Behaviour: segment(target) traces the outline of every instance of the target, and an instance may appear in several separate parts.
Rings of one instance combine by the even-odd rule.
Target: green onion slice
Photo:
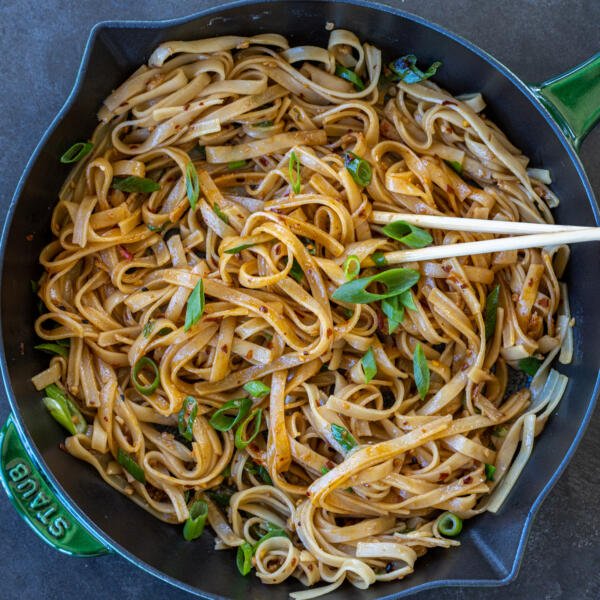
[[[80,433],[84,433],[87,429],[87,424],[82,414],[76,405],[63,390],[55,384],[51,384],[44,389],[46,396],[43,400],[44,405],[54,419],[73,435]]]
[[[384,299],[381,302],[381,308],[388,321],[388,333],[391,334],[395,332],[399,325],[403,322],[405,313],[404,306],[400,301],[400,295]]]
[[[274,121],[272,120],[264,120],[253,125],[256,127],[262,127],[260,128],[270,127],[274,125]]]
[[[258,408],[251,412],[239,425],[235,433],[235,446],[240,450],[244,449],[258,436],[262,422],[262,409]],[[249,425],[254,420],[254,426],[253,431],[249,438],[245,436]]]
[[[424,400],[430,388],[430,372],[426,358],[422,347],[420,343],[417,343],[413,355],[413,371],[415,383],[420,397]]]
[[[195,210],[198,201],[200,189],[197,170],[192,162],[188,162],[186,169],[185,179],[186,189],[186,194],[192,210]]]
[[[361,360],[361,363],[366,383],[368,383],[374,378],[377,373],[377,367],[373,349],[369,348]]]
[[[323,466],[320,471],[322,475],[324,475],[329,472],[330,468],[329,470],[326,466]]]
[[[245,576],[245,575],[249,574],[252,569],[253,548],[248,542],[244,542],[242,545],[238,546],[236,560],[237,567],[240,573]]]
[[[224,213],[216,202],[213,205],[213,209],[215,213],[224,223],[229,224],[229,220],[228,216]]]
[[[294,257],[292,267],[290,270],[289,274],[299,283],[301,282],[304,276],[304,273],[300,265],[296,259]]]
[[[47,342],[49,343],[43,343],[35,346],[34,348],[51,354],[55,354],[63,357],[68,359],[69,351],[68,347],[57,343]]]
[[[64,164],[69,164],[77,162],[91,152],[93,145],[91,142],[77,142],[70,147],[60,158],[60,162]]]
[[[242,244],[226,250],[224,252],[228,254],[236,254],[242,251],[243,250],[247,249],[256,245],[255,243],[248,243],[246,244]]]
[[[335,75],[344,79],[348,81],[353,84],[356,90],[361,91],[365,90],[365,85],[361,78],[353,71],[341,65],[337,64],[335,71]]]
[[[256,398],[261,398],[265,396],[270,393],[270,387],[266,385],[263,382],[256,380],[245,383],[242,388],[252,396]]]
[[[426,231],[418,227],[401,220],[390,223],[383,228],[383,232],[388,236],[412,248],[422,248],[427,246],[432,243],[433,239],[431,235]]]
[[[417,83],[429,78],[436,74],[437,70],[442,64],[439,60],[435,62],[425,71],[420,70],[416,65],[417,59],[415,55],[411,54],[399,58],[388,65],[390,69],[395,75],[394,80],[400,80],[408,84]]]
[[[542,363],[540,359],[533,357],[528,357],[518,360],[518,368],[522,371],[531,376],[535,375],[539,369]]]
[[[493,336],[496,328],[497,317],[497,313],[499,302],[499,295],[500,287],[498,283],[486,298],[485,311],[485,330],[486,340]]]
[[[201,500],[197,500],[192,505],[189,510],[190,515],[184,525],[183,532],[183,536],[186,541],[191,541],[201,536],[204,530],[208,514],[208,506],[206,502]]]
[[[141,483],[145,484],[146,480],[144,471],[136,461],[127,453],[120,448],[119,447],[117,455],[117,460],[122,467],[132,475],[132,477]]]
[[[236,169],[245,167],[249,163],[245,160],[237,160],[239,161],[235,161],[229,162],[227,166],[229,170],[236,170]]]
[[[463,524],[462,519],[453,513],[449,512],[444,512],[439,518],[437,526],[440,533],[447,537],[456,537],[462,530],[462,526]]]
[[[181,409],[178,414],[178,428],[179,432],[186,440],[191,441],[193,440],[193,426],[197,416],[198,410],[198,404],[195,398],[191,396],[187,396],[184,401]]]
[[[300,172],[301,168],[301,164],[293,150],[290,155],[290,159],[288,165],[288,169],[290,181],[293,190],[296,194],[300,193],[301,189],[301,176]]]
[[[343,264],[343,268],[345,277],[347,281],[350,281],[356,279],[360,273],[360,262],[359,258],[355,255],[349,255],[345,260]]]
[[[144,325],[142,333],[145,338],[149,337],[154,327],[155,323],[155,321],[151,320]]]
[[[254,546],[253,551],[255,553],[258,547],[264,542],[269,539],[276,537],[290,537],[285,530],[277,526],[270,523],[267,523],[268,532],[259,539]]]
[[[270,476],[268,471],[265,467],[261,465],[257,465],[250,461],[245,463],[244,469],[248,472],[252,474],[259,478],[267,485],[273,485],[273,482]]]
[[[199,279],[190,296],[187,303],[184,327],[184,331],[188,331],[192,326],[196,324],[204,312],[205,306],[205,297],[204,293],[203,280]]]
[[[340,446],[347,452],[351,450],[358,445],[357,441],[355,439],[348,430],[344,427],[334,423],[335,424],[331,424],[331,430],[333,437]]]
[[[463,171],[463,167],[461,163],[457,161],[453,161],[445,160],[444,162],[454,170],[457,174],[462,175]]]
[[[360,278],[346,283],[336,289],[332,296],[336,300],[349,303],[364,304],[392,297],[407,291],[418,282],[420,275],[418,271],[412,269],[402,268],[394,268],[381,272],[369,277]],[[385,293],[373,293],[366,290],[369,285],[378,282],[384,284],[387,289]]]
[[[383,252],[377,251],[372,254],[370,258],[371,258],[374,263],[377,267],[382,267],[387,266],[387,260],[384,253]]]
[[[489,481],[494,481],[494,476],[496,471],[496,467],[493,465],[489,464],[485,464],[485,470],[486,480]]]
[[[231,400],[227,402],[213,414],[209,421],[210,425],[215,429],[219,431],[229,431],[244,419],[248,414],[252,405],[251,399],[247,398],[240,398]],[[226,414],[231,411],[235,411],[235,414]]]
[[[372,177],[372,166],[364,159],[351,152],[346,152],[344,156],[344,164],[346,168],[350,173],[354,181],[360,186],[364,187],[370,184]]]
[[[134,176],[129,176],[129,177],[113,179],[111,187],[118,190],[129,193],[151,193],[160,190],[160,184],[150,179]]]
[[[158,387],[160,383],[160,376],[159,369],[155,362],[150,358],[146,356],[142,356],[135,364],[133,368],[133,372],[132,381],[138,392],[144,395],[152,394]],[[145,386],[139,379],[139,375],[146,367],[154,372],[154,379],[150,384]]]

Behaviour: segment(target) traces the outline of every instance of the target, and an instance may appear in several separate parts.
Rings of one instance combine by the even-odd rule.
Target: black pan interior
[[[116,546],[167,576],[204,594],[239,599],[284,599],[300,585],[292,583],[266,589],[255,577],[241,577],[236,570],[233,552],[215,552],[210,534],[191,544],[183,541],[180,528],[162,524],[104,484],[92,469],[61,452],[58,447],[64,432],[48,417],[29,378],[45,366],[47,360],[32,348],[37,343],[31,326],[37,311],[29,280],[38,278],[37,255],[48,239],[50,212],[67,169],[56,161],[66,147],[90,134],[96,125],[95,114],[105,96],[145,60],[156,45],[168,39],[191,39],[228,34],[252,34],[274,30],[287,36],[291,44],[326,44],[326,22],[351,30],[384,50],[387,59],[414,52],[425,65],[440,58],[444,64],[435,80],[455,94],[482,90],[489,106],[485,111],[532,160],[532,165],[550,168],[555,182],[552,189],[563,200],[556,212],[557,221],[587,225],[597,220],[592,198],[560,138],[527,96],[504,74],[470,48],[420,22],[370,6],[311,1],[241,5],[171,26],[108,26],[98,29],[76,99],[48,138],[23,185],[7,237],[2,277],[1,310],[6,362],[18,412],[45,464],[87,519],[115,542]],[[402,582],[380,585],[362,592],[346,586],[329,597],[333,598],[380,598],[426,583],[503,580],[511,574],[525,524],[534,501],[554,474],[577,434],[592,398],[600,361],[597,349],[600,327],[595,305],[600,294],[600,269],[594,245],[582,244],[572,247],[571,267],[567,276],[573,313],[576,320],[574,364],[560,369],[570,377],[567,394],[535,448],[532,459],[499,515],[485,515],[467,524],[460,549],[430,553],[418,561],[416,573]]]

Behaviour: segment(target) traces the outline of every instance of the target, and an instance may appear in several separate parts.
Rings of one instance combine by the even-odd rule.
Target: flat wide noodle
[[[527,168],[528,160],[482,112],[486,104],[478,93],[456,98],[430,81],[393,83],[382,69],[382,52],[345,30],[334,30],[326,48],[293,46],[278,33],[166,42],[103,103],[91,151],[68,175],[52,217],[53,239],[39,256],[44,271],[38,293],[47,310],[35,321],[36,334],[59,350],[47,369],[32,379],[38,390],[56,383],[83,413],[88,430],[67,438],[66,450],[95,468],[106,482],[163,521],[184,523],[195,500],[205,499],[218,548],[254,546],[253,569],[264,584],[277,584],[293,576],[307,587],[322,581],[323,587],[297,593],[298,600],[334,590],[346,580],[359,588],[406,577],[427,548],[459,545],[440,532],[440,514],[447,510],[464,519],[499,507],[522,471],[537,436],[564,391],[567,379],[549,367],[555,356],[568,363],[573,347],[566,288],[559,281],[569,253],[566,247],[507,252],[406,265],[419,273],[418,282],[400,296],[358,305],[333,295],[352,276],[369,277],[387,269],[377,254],[402,249],[411,241],[391,238],[369,220],[372,210],[468,218],[542,222],[553,220],[547,204],[556,205],[545,170]],[[510,372],[523,359],[530,371],[544,361],[531,389],[509,388]],[[434,245],[489,239],[490,234],[431,230]],[[380,283],[368,286],[374,297],[390,290]],[[419,344],[425,358],[413,367]]]

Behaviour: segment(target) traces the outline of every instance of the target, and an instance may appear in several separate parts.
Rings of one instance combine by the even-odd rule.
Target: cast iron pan
[[[553,190],[563,201],[555,213],[558,221],[579,225],[598,223],[598,208],[574,148],[598,118],[600,110],[600,55],[572,72],[532,91],[501,65],[475,46],[415,16],[368,2],[327,2],[299,0],[288,2],[234,3],[174,21],[101,23],[92,30],[73,92],[34,152],[17,187],[2,234],[1,326],[4,349],[1,360],[1,375],[13,412],[3,431],[1,472],[6,490],[18,510],[39,535],[60,550],[81,556],[115,552],[160,578],[206,598],[283,599],[301,586],[293,581],[268,589],[255,577],[238,575],[233,552],[214,551],[211,534],[191,544],[184,541],[179,528],[161,523],[102,482],[93,469],[58,449],[65,432],[48,416],[29,379],[48,363],[33,347],[37,343],[32,325],[37,306],[28,281],[39,277],[38,254],[48,240],[50,213],[67,170],[56,160],[71,144],[94,131],[96,112],[105,96],[145,60],[161,41],[276,31],[286,36],[292,44],[326,44],[326,21],[350,30],[383,49],[389,59],[413,52],[426,64],[441,58],[444,64],[435,80],[455,94],[482,91],[488,103],[487,113],[532,160],[532,165],[549,168],[554,178]],[[569,461],[590,418],[598,387],[600,323],[596,311],[600,292],[600,270],[597,244],[574,245],[567,280],[576,325],[574,363],[559,369],[570,377],[565,397],[536,444],[533,455],[505,505],[497,515],[485,514],[467,523],[458,549],[429,552],[417,562],[416,572],[403,581],[376,585],[364,592],[345,585],[329,598],[363,599],[400,597],[425,588],[440,586],[493,586],[515,578],[534,513]]]

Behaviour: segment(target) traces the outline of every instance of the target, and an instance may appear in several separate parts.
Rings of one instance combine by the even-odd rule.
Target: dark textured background
[[[5,210],[27,158],[70,90],[89,30],[97,21],[113,19],[154,19],[178,17],[218,3],[214,0],[143,1],[0,0],[0,218],[4,218]],[[597,521],[600,502],[600,414],[596,415],[571,465],[540,510],[529,541],[520,575],[512,585],[495,589],[452,589],[428,591],[414,596],[420,600],[446,600],[490,598],[591,600],[600,598],[600,528]],[[572,66],[600,50],[600,1],[594,0],[411,0],[389,2],[460,33],[499,59],[526,81],[540,81]],[[0,492],[0,554],[0,600],[153,599],[169,600],[192,597],[155,579],[116,556],[89,559],[69,558],[44,545],[19,518],[4,495]],[[580,153],[596,194],[600,196],[600,126],[585,142]],[[0,401],[0,423],[9,412],[4,397]]]

